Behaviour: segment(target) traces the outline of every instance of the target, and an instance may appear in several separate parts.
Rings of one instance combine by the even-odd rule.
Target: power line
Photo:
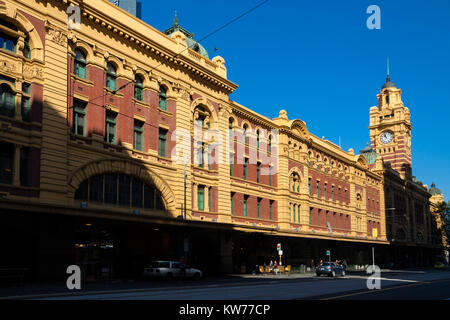
[[[269,1],[270,0],[264,0],[258,4],[237,17],[228,22],[223,25],[199,40],[200,41],[202,41],[206,39],[235,22],[254,11]],[[172,58],[176,58],[182,53],[188,49],[192,49],[192,48],[188,46],[188,47],[184,49],[180,52],[174,55]],[[133,82],[129,82],[117,89],[113,91],[115,93],[120,90],[121,90]],[[148,72],[150,72],[154,71],[162,65],[163,65],[163,61],[155,67],[151,68]],[[104,95],[91,99],[89,102],[97,99],[105,97],[106,94],[102,94]]]

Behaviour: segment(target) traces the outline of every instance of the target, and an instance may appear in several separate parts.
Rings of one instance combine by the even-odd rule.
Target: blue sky
[[[403,103],[411,110],[413,175],[429,187],[433,181],[444,193],[446,200],[450,200],[450,155],[448,126],[450,115],[450,1],[442,0],[412,1],[408,0],[373,1],[357,0],[337,1],[333,0],[305,1],[270,0],[264,5],[201,42],[209,53],[211,58],[217,54],[225,59],[229,79],[239,86],[231,99],[265,116],[276,117],[280,109],[285,109],[290,119],[297,118],[305,121],[310,132],[338,144],[340,136],[343,150],[353,148],[356,153],[364,148],[369,140],[369,108],[377,104],[376,97],[385,81],[386,75],[386,61],[389,56],[391,80],[402,90]],[[236,0],[191,1],[172,0],[167,2],[161,1],[142,1],[142,17],[145,22],[162,31],[172,25],[175,9],[178,13],[179,24],[194,34],[197,41],[264,1],[262,0]],[[378,5],[381,10],[381,30],[369,30],[365,24],[369,16],[365,10],[371,5]],[[215,46],[219,50],[214,54]]]

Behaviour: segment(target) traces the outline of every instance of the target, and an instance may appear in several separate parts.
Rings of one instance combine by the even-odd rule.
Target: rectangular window
[[[167,157],[167,130],[161,129],[159,129],[159,144],[158,151],[159,156],[166,157]]]
[[[200,141],[198,142],[197,143],[197,165],[202,168],[204,168],[204,152],[203,154],[204,147],[204,143]]]
[[[313,208],[311,207],[310,206],[309,219],[309,223],[311,226],[312,222],[313,212]]]
[[[208,190],[208,206],[209,212],[212,212],[212,187],[209,187]]]
[[[140,121],[136,120],[134,120],[134,149],[137,150],[142,151],[143,149],[143,127],[144,123]]]
[[[327,198],[327,183],[325,183],[324,186],[324,194],[326,200]]]
[[[261,181],[261,163],[258,162],[257,165],[257,182],[260,183]]]
[[[301,205],[298,205],[297,207],[297,211],[298,219],[297,220],[299,224],[300,222],[300,209]]]
[[[247,180],[247,175],[248,163],[248,159],[246,158],[244,158],[243,174],[244,181],[245,180]]]
[[[244,211],[244,216],[247,217],[248,215],[247,209],[248,201],[248,196],[244,196],[244,204],[243,202],[244,208],[243,207]]]
[[[198,210],[203,211],[204,209],[204,198],[205,186],[203,186],[199,185],[197,191],[198,209]]]
[[[107,111],[106,114],[106,142],[113,144],[117,143],[116,142],[116,118],[117,114],[109,111]]]
[[[294,203],[292,206],[292,211],[293,221],[295,224],[296,220],[296,215],[295,217],[296,213],[296,206]]]
[[[270,200],[269,207],[269,219],[272,220],[273,220],[273,205],[274,201],[272,200]]]
[[[335,199],[334,192],[334,186],[332,186],[332,201],[336,200]]]
[[[89,201],[102,203],[103,201],[103,185],[104,187],[103,175],[98,175],[90,178],[89,195],[89,199],[91,200]]]
[[[316,182],[316,189],[317,197],[320,197],[320,182],[318,179]]]
[[[23,83],[22,86],[23,95],[22,96],[21,110],[22,120],[26,122],[31,122],[31,114],[30,95],[30,84],[26,83]]]
[[[20,182],[21,186],[30,186],[30,173],[31,175],[30,168],[30,148],[26,147],[21,147],[20,152]]]
[[[16,39],[10,36],[3,33],[1,33],[0,36],[0,48],[13,52],[17,51],[16,50]]]
[[[154,209],[155,207],[155,189],[152,187],[146,184],[144,184],[144,208],[147,209]]]
[[[85,134],[86,118],[86,103],[78,100],[74,100],[73,109],[73,131],[75,134],[84,136]]]
[[[105,197],[104,202],[108,204],[117,204],[117,174],[105,174]]]
[[[13,180],[14,158],[15,149],[13,144],[7,143],[0,143],[0,183],[7,184],[12,184]]]
[[[208,146],[208,152],[207,156],[208,160],[208,170],[211,170],[212,166],[211,168],[211,161],[212,147],[210,146]]]
[[[234,174],[234,154],[231,153],[230,156],[230,176],[233,176]]]
[[[230,195],[231,212],[231,215],[235,214],[234,213],[234,197],[235,193],[232,192]]]
[[[273,185],[272,176],[272,171],[273,169],[270,165],[269,170],[269,186],[272,186]]]
[[[322,209],[318,209],[318,224],[320,227],[321,223],[321,215]]]
[[[338,188],[338,201],[341,202],[341,188]]]
[[[143,185],[142,181],[136,178],[133,178],[132,185],[132,207],[138,208],[142,208],[143,206]]]
[[[311,182],[311,178],[309,178],[308,181],[309,194],[311,197],[312,191]]]
[[[258,198],[257,201],[257,217],[260,218],[261,218],[261,203],[262,199],[260,198]]]
[[[130,207],[130,203],[131,201],[130,197],[131,187],[131,181],[130,176],[121,174],[120,176],[119,174],[119,205],[122,206],[126,207]]]

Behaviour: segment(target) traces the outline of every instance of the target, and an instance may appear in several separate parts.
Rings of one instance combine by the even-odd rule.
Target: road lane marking
[[[438,280],[424,281],[419,283],[415,283],[406,285],[396,286],[391,287],[377,290],[371,290],[349,294],[321,299],[319,300],[329,300],[358,295],[361,295],[370,293],[374,293],[378,292],[383,291],[398,289],[407,287],[418,286],[428,284],[445,282],[449,282],[450,280],[448,279],[444,279],[442,280]]]
[[[431,282],[421,282],[423,283],[419,283],[404,285],[391,287],[382,289],[374,290],[370,290],[362,292],[355,293],[337,296],[321,299],[319,300],[330,300],[353,296],[360,295],[377,292],[385,291],[395,289],[403,288],[408,287],[417,286],[429,283]]]

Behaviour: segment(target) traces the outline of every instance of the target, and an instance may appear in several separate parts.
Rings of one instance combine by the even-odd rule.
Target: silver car
[[[144,269],[144,276],[147,276],[155,278],[162,278],[167,280],[171,280],[174,278],[192,278],[196,280],[200,279],[203,276],[202,271],[191,267],[180,262],[172,261],[153,261],[150,266]],[[184,275],[182,274],[184,269]]]

